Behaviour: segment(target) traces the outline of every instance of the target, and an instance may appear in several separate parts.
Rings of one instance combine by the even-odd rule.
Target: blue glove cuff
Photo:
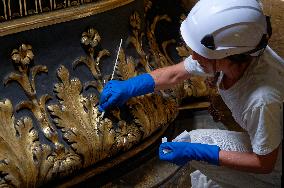
[[[219,154],[220,150],[219,146],[215,145],[207,145],[210,146],[211,151],[213,154],[212,156],[208,156],[208,160],[207,161],[211,164],[218,166],[219,166]]]
[[[205,161],[211,164],[215,165],[219,165],[219,153],[220,149],[219,146],[213,145],[204,144],[198,143],[191,143],[186,145],[188,146],[185,148],[185,152],[188,157],[192,160],[203,161]]]
[[[130,90],[129,92],[133,97],[142,95],[154,92],[155,84],[153,77],[148,73],[144,73],[144,74],[139,75],[135,77],[133,77],[125,81],[128,83],[129,90]]]
[[[104,88],[103,92],[101,94],[100,100],[99,111],[101,112],[107,109],[108,108],[115,106],[122,106],[129,98],[138,96],[153,92],[155,87],[155,83],[154,80],[150,74],[145,73],[135,77],[129,79],[124,81],[112,80],[108,82]]]

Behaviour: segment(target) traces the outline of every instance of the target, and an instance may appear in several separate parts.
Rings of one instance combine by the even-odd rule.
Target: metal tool
[[[121,38],[120,43],[117,54],[115,62],[113,69],[112,76],[111,75],[111,80],[113,80],[116,68],[117,64],[120,51],[122,43],[122,39]],[[103,111],[99,118],[99,122],[102,118],[103,119],[105,112],[106,111]]]

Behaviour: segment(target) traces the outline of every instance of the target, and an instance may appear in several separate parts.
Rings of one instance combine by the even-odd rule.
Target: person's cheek
[[[214,72],[214,67],[212,63],[210,63],[210,71],[209,69],[210,73],[212,73]]]
[[[213,73],[214,71],[214,63],[211,61],[206,61],[206,69],[208,73]]]

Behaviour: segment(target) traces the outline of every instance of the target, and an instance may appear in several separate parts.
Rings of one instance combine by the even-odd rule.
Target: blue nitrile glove
[[[101,94],[99,107],[99,111],[104,111],[109,108],[118,106],[119,107],[123,105],[129,98],[150,93],[154,91],[155,84],[154,80],[150,74],[146,73],[140,75],[123,81],[113,80],[109,81],[105,86]]]
[[[184,165],[189,161],[194,160],[201,161],[205,161],[211,164],[218,165],[219,165],[219,153],[220,149],[218,146],[214,145],[210,145],[197,143],[183,142],[165,142],[160,145],[159,150],[159,155],[160,159],[174,163],[180,166]],[[168,152],[163,152],[166,150]]]

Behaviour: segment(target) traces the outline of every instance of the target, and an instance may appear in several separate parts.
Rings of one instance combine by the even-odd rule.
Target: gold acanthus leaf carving
[[[177,107],[175,102],[165,99],[161,96],[154,94],[155,95],[143,96],[132,99],[126,106],[133,117],[132,120],[125,121],[120,115],[120,109],[117,108],[109,111],[116,119],[116,124],[113,119],[112,122],[105,116],[104,121],[96,122],[90,127],[96,130],[98,132],[94,135],[98,138],[98,143],[104,142],[105,137],[98,135],[107,130],[108,137],[115,140],[112,146],[109,150],[108,146],[102,146],[103,150],[96,149],[100,154],[100,158],[96,158],[94,162],[100,160],[106,156],[110,156],[120,150],[126,151],[127,150],[142,139],[152,134],[152,133],[163,125],[168,125],[175,117],[177,113]],[[77,105],[81,100],[81,106],[75,109],[80,109],[80,113],[84,114],[84,110],[88,112],[94,112],[92,115],[96,121],[100,114],[97,108],[98,100],[97,96],[92,96],[93,99],[91,105],[86,107],[82,101],[88,101],[91,97],[82,97],[81,92],[82,88],[81,83],[77,80],[77,85],[76,92],[70,93],[68,94],[73,97],[69,99],[61,97],[66,95],[69,90],[65,87],[70,83],[63,81],[62,77],[67,80],[68,74],[67,69],[59,70],[59,76],[64,86],[60,90],[56,89],[58,96],[61,100],[61,104],[69,103],[68,99],[74,101],[74,97],[78,95],[79,99],[75,99]],[[117,68],[115,72],[120,79],[124,80],[132,77],[138,75],[134,61],[134,60],[131,56],[127,57],[126,56],[123,48],[121,48],[118,60]],[[130,43],[135,42],[134,46],[138,48],[137,51],[140,56],[140,61],[145,61],[145,63],[141,63],[144,69],[147,70],[148,62],[143,50],[141,42],[137,37],[139,37],[138,33],[133,32],[135,37],[129,38]],[[95,77],[96,72],[92,71],[91,67],[98,66],[95,68],[99,71],[99,64],[95,60],[99,53],[93,56],[89,55],[90,59],[89,64],[84,63],[90,70],[94,77]],[[93,51],[98,51],[99,42],[93,47],[85,45],[86,53]],[[134,28],[139,29],[140,22],[136,20],[135,24],[132,24]],[[63,105],[61,109],[75,111],[71,107]],[[154,114],[156,118],[152,120],[148,114]],[[96,32],[97,38],[101,39],[95,29],[91,28],[90,29]],[[61,112],[55,111],[53,115],[58,116]],[[84,118],[84,115],[76,114],[75,117],[79,116]],[[132,17],[133,21],[137,19],[137,15]],[[109,122],[110,124],[104,126],[105,121]],[[65,132],[65,127],[72,124],[65,125],[62,132]],[[94,144],[91,148],[98,148]],[[169,110],[165,112],[165,107]],[[63,120],[67,118],[59,118]],[[156,108],[160,109],[155,111]],[[89,48],[95,48],[92,50]],[[85,57],[81,57],[82,60]],[[103,130],[102,128],[108,128]],[[107,150],[110,153],[106,153]]]
[[[176,49],[177,51],[179,56],[182,57],[187,57],[191,55],[192,54],[192,50],[189,48],[188,48],[186,44],[181,45],[183,46],[177,46]]]
[[[88,119],[93,118],[92,124],[94,125],[86,124],[82,127],[90,126],[84,130],[89,130],[80,134],[88,134],[92,131],[96,131],[94,135],[90,136],[91,140],[88,140],[87,143],[93,143],[90,147],[93,151],[93,158],[89,156],[85,157],[85,164],[86,166],[118,152],[119,151],[126,151],[135,144],[140,142],[144,134],[141,130],[144,125],[137,125],[136,118],[134,120],[126,122],[120,115],[120,109],[116,108],[109,112],[116,118],[116,126],[114,126],[113,119],[111,122],[106,116],[102,121],[98,121],[99,115],[97,104],[98,104],[98,100],[97,96],[82,97],[81,92],[82,89],[81,84],[77,79],[79,85],[76,89],[70,96],[77,96],[81,99],[77,100],[76,104],[81,101],[80,107],[77,106],[76,109],[80,109],[80,113],[84,113],[84,110],[90,112],[88,117],[85,118]],[[123,80],[130,78],[138,74],[135,67],[134,60],[132,57],[126,57],[123,48],[121,48],[118,61],[117,68],[115,72],[118,77]],[[98,50],[99,42],[92,46],[84,44],[89,60],[88,62],[81,62],[88,67],[95,78],[97,73],[100,72],[99,63],[102,55],[110,55],[103,53],[108,51],[104,49],[100,51]],[[64,75],[68,75],[67,70],[63,68],[64,71],[60,74],[61,70],[58,71],[58,75],[64,85],[64,89],[58,89],[57,84],[55,91],[58,92],[58,96],[61,100],[62,109],[73,109],[62,105],[69,103],[67,98],[62,98],[69,90],[65,87],[66,85],[62,78],[67,79]],[[101,81],[102,77],[98,77],[97,83],[91,82],[86,83],[94,83],[91,85],[97,88],[98,84],[106,83],[107,79]],[[89,27],[89,31],[93,30],[97,38],[101,39],[99,35],[95,29]],[[59,117],[61,112],[52,110],[54,115]],[[63,135],[66,136],[66,127],[70,125],[70,123],[63,128]],[[75,147],[75,144],[70,145],[77,151],[83,147]],[[70,139],[73,134],[72,132],[68,131],[70,133],[66,139]],[[100,52],[92,55],[89,52]],[[61,117],[60,119],[69,119],[67,118]],[[150,131],[157,127],[155,125]],[[75,138],[70,142],[74,143]],[[93,71],[95,67],[97,72]],[[72,97],[68,100],[74,100]],[[80,154],[85,153],[82,150]],[[73,64],[77,65],[78,61]],[[79,114],[82,117],[86,117],[83,115]],[[79,59],[83,59],[86,57],[82,57]],[[85,37],[83,34],[81,38]],[[110,139],[107,141],[104,139]]]
[[[125,54],[123,49],[121,49],[119,56],[119,63],[117,65],[117,70],[116,72],[122,80],[125,80],[138,75],[138,73],[135,68],[135,66],[134,59],[131,57],[127,57],[127,59],[126,60]]]
[[[156,130],[162,126],[167,124],[173,121],[177,114],[177,105],[174,100],[166,99],[159,93],[150,94],[138,97],[131,99],[127,102],[127,106],[134,119],[135,124],[138,124],[143,133],[143,139],[149,136]],[[119,62],[117,68],[117,72],[123,80],[130,78],[137,75],[138,73],[134,66],[134,62],[133,62],[131,57],[126,58],[123,48],[119,55]],[[140,137],[140,136],[136,134],[136,137]]]
[[[14,50],[12,54],[12,58],[18,70],[8,75],[4,80],[5,86],[13,81],[17,82],[23,89],[28,99],[17,104],[16,111],[25,108],[31,111],[38,122],[39,131],[35,129],[30,118],[25,117],[20,120],[14,126],[13,108],[10,101],[0,102],[0,114],[2,118],[0,122],[1,153],[0,158],[0,185],[8,185],[24,187],[37,187],[50,180],[61,176],[65,176],[70,174],[79,168],[89,166],[101,160],[114,155],[120,151],[126,151],[134,145],[150,135],[162,126],[166,126],[174,119],[177,114],[177,109],[176,102],[165,98],[158,94],[147,95],[132,99],[128,102],[126,107],[130,114],[130,119],[124,120],[121,116],[119,109],[113,109],[103,120],[99,120],[100,113],[98,111],[98,96],[90,94],[89,96],[83,96],[82,92],[83,88],[79,79],[75,78],[70,79],[68,70],[63,66],[58,69],[57,74],[60,82],[55,85],[54,90],[57,94],[59,100],[59,104],[53,104],[46,107],[46,102],[51,98],[48,94],[38,97],[36,92],[35,81],[35,77],[40,73],[48,73],[47,67],[42,65],[33,66],[29,63],[33,60],[32,46],[23,44],[18,50]],[[89,34],[82,35],[82,37],[88,36],[93,39],[85,44],[88,57],[82,57],[74,63],[74,68],[80,63],[84,64],[89,68],[96,81],[86,82],[101,91],[104,81],[100,73],[99,64],[102,57],[109,54],[107,50],[99,50],[98,46],[101,39],[96,30],[91,29]],[[138,74],[132,57],[126,57],[123,48],[119,56],[119,61],[118,72],[122,79],[127,79]],[[22,164],[22,160],[18,160],[18,155],[25,156],[27,163]],[[33,176],[23,173],[31,169]],[[43,133],[41,139],[36,135],[39,133]],[[48,109],[51,114],[54,122],[51,121]],[[63,140],[60,136],[59,132],[63,134]],[[109,115],[112,115],[112,119],[109,119]],[[145,55],[143,60],[147,60]],[[10,140],[15,141],[10,144]],[[21,148],[20,145],[27,146]]]
[[[55,125],[50,121],[49,116],[45,107],[46,103],[51,97],[46,94],[38,98],[36,94],[35,82],[35,78],[39,73],[48,71],[46,66],[38,65],[30,68],[30,63],[33,59],[32,51],[32,47],[29,45],[22,44],[18,50],[13,50],[12,55],[12,59],[16,65],[17,71],[11,73],[5,78],[4,83],[6,85],[13,81],[17,82],[23,89],[28,99],[19,103],[16,108],[17,111],[25,108],[31,111],[38,122],[40,131],[45,135],[42,139],[46,139],[47,144],[41,144],[41,140],[29,133],[35,133],[31,118],[25,117],[14,126],[12,125],[14,120],[13,115],[10,121],[8,115],[4,121],[0,126],[4,126],[4,130],[8,126],[13,126],[16,130],[16,134],[10,133],[1,135],[2,140],[5,140],[2,147],[8,161],[10,160],[10,156],[14,155],[19,156],[28,151],[29,148],[22,147],[21,149],[16,149],[19,148],[17,144],[31,146],[31,140],[36,141],[32,149],[32,154],[26,155],[26,159],[24,159],[19,163],[23,166],[22,161],[31,161],[24,164],[24,167],[20,166],[18,168],[25,171],[29,171],[29,169],[33,169],[33,175],[23,174],[14,175],[15,173],[15,167],[12,165],[18,163],[8,163],[4,171],[0,171],[0,173],[5,172],[5,177],[15,177],[12,184],[14,187],[17,183],[21,187],[34,187],[40,185],[53,178],[57,178],[71,173],[81,165],[81,158],[71,150],[65,148],[63,143],[61,142]],[[9,101],[1,104],[6,104],[11,107],[1,109],[1,113],[11,114],[13,112],[2,112],[6,109],[13,109]],[[18,138],[20,134],[19,130],[23,131],[21,138],[23,139],[13,141],[13,136]],[[10,142],[17,146],[11,148]],[[10,182],[9,180],[3,179],[5,183]],[[25,129],[17,129],[17,127],[25,127]],[[1,161],[6,160],[5,155],[3,160],[0,158]],[[14,55],[18,53],[19,55]]]
[[[27,117],[22,118],[15,123],[15,118],[13,115],[13,110],[11,102],[8,100],[0,102],[0,172],[0,187],[36,187],[40,185],[49,179],[51,175],[49,172],[53,165],[54,160],[51,149],[48,145],[42,144],[39,142],[38,132],[34,129],[33,124],[31,119]]]
[[[33,59],[26,57],[32,52],[32,48],[30,45],[22,44],[18,50],[13,50],[12,54],[12,58],[17,66],[18,70],[17,72],[12,72],[5,78],[4,83],[6,85],[12,81],[16,81],[24,89],[25,93],[29,100],[20,102],[17,106],[17,110],[24,108],[31,110],[37,119],[40,123],[44,133],[47,138],[53,142],[56,146],[59,151],[63,146],[59,141],[58,134],[54,125],[49,122],[45,107],[45,103],[51,98],[49,95],[43,95],[38,99],[36,95],[35,80],[35,76],[43,72],[46,73],[48,72],[47,67],[42,65],[38,65],[31,68],[31,80],[29,76],[29,69],[30,71],[29,64]],[[15,58],[17,53],[20,54],[19,57]]]
[[[111,155],[113,145],[114,145],[115,134],[112,123],[108,118],[104,118],[102,121],[98,121],[99,115],[97,104],[98,100],[96,96],[90,94],[89,98],[82,96],[82,83],[76,78],[70,80],[68,70],[62,65],[58,70],[58,77],[61,81],[61,83],[56,84],[54,90],[60,100],[60,105],[51,105],[47,107],[51,112],[52,115],[57,116],[54,120],[58,127],[62,128],[63,137],[71,146],[75,152],[84,157],[83,164],[85,167]]]
[[[188,80],[184,81],[184,85],[185,95],[188,96],[200,97],[201,96],[209,96],[211,92],[211,87],[210,89],[206,83],[206,79],[204,77],[198,76],[193,76]]]
[[[136,124],[122,120],[118,109],[111,112],[116,115],[118,121],[116,129],[114,126],[113,121],[106,117],[100,121],[98,119],[100,115],[98,108],[98,98],[94,94],[87,97],[82,96],[82,83],[76,78],[70,80],[68,70],[62,65],[58,70],[58,76],[61,82],[55,85],[55,91],[60,101],[60,105],[49,105],[48,108],[53,116],[55,116],[54,120],[57,125],[62,131],[64,139],[70,144],[72,149],[79,155],[83,156],[83,166],[86,167],[108,157],[112,156],[119,151],[126,151],[141,140],[141,131]]]
[[[177,103],[173,100],[168,100],[164,98],[160,95],[154,94],[146,94],[148,95],[141,96],[130,100],[127,104],[129,106],[131,114],[133,115],[135,123],[142,127],[141,128],[143,132],[143,138],[145,138],[149,136],[156,130],[162,126],[167,125],[168,123],[173,121],[178,113],[177,108]]]
[[[118,126],[114,127],[112,122],[106,118],[102,121],[98,121],[99,113],[96,104],[97,106],[98,101],[97,96],[92,96],[93,100],[88,107],[88,111],[95,113],[95,118],[96,122],[94,122],[97,130],[96,137],[97,135],[97,144],[101,142],[105,142],[104,138],[105,139],[114,139],[112,145],[109,144],[105,146],[102,146],[96,150],[98,157],[95,161],[101,160],[107,156],[110,156],[119,151],[122,150],[126,151],[136,143],[140,142],[141,136],[141,132],[138,127],[134,124],[130,122],[125,122],[120,116],[120,110],[116,109],[109,112],[116,118]],[[94,81],[87,82],[88,86],[92,86],[98,89],[101,93],[103,84],[109,79],[95,76],[99,72],[100,74],[100,69],[99,65],[102,57],[110,54],[107,49],[100,50],[99,45],[101,38],[97,31],[93,28],[89,28],[88,31],[90,34],[88,35],[89,39],[93,38],[97,38],[97,42],[93,45],[88,45],[88,43],[83,43],[86,39],[86,34],[82,34],[81,42],[87,54],[88,62],[80,62],[87,66],[90,70],[92,74],[98,80]],[[137,71],[135,70],[134,61],[132,57],[126,57],[122,47],[119,56],[118,68],[115,72],[123,79],[126,79],[137,75]],[[111,134],[106,136],[100,136],[100,134]],[[75,61],[74,65],[77,65],[78,61]],[[86,98],[83,100],[87,101],[90,100]],[[87,57],[82,57],[79,59],[83,59]],[[90,160],[87,164],[92,162]],[[105,153],[108,151],[110,153]],[[94,110],[94,106],[96,106]],[[108,133],[104,132],[107,131]]]
[[[129,20],[131,28],[132,34],[132,35],[127,38],[127,45],[132,44],[136,50],[136,51],[140,57],[140,62],[144,68],[146,72],[151,72],[152,69],[148,61],[149,57],[148,57],[143,49],[143,45],[142,41],[143,37],[145,34],[140,30],[141,28],[141,20],[139,15],[136,11],[130,16]]]

